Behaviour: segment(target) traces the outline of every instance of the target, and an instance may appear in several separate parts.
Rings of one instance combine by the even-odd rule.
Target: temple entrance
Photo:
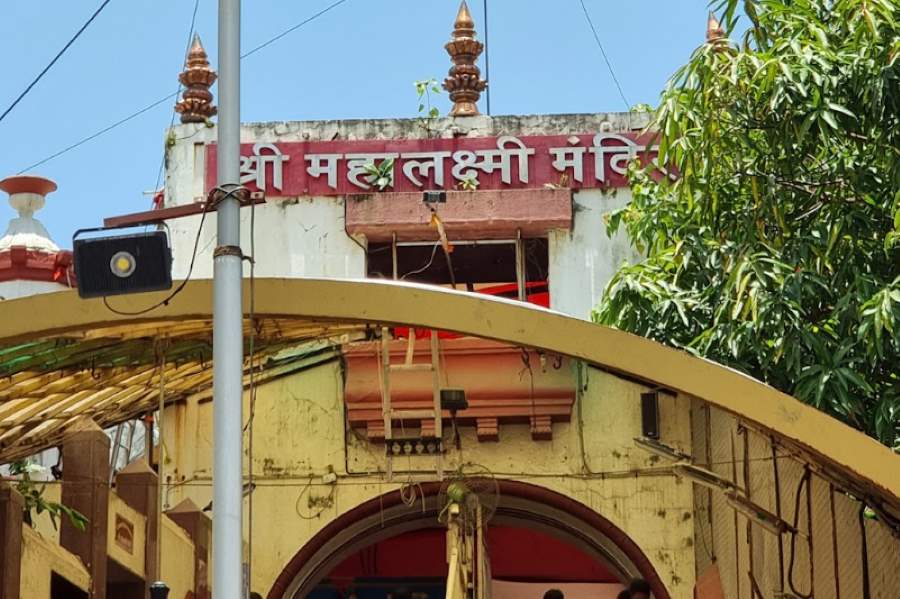
[[[499,481],[502,498],[487,530],[492,599],[539,597],[549,588],[561,588],[568,597],[616,597],[624,582],[633,577],[642,577],[650,583],[656,598],[666,599],[670,596],[646,556],[626,534],[593,510],[570,498],[538,486],[514,481]],[[369,500],[332,521],[308,542],[286,566],[268,594],[268,599],[334,599],[352,597],[359,599],[386,599],[402,589],[421,599],[443,598],[448,571],[445,527],[440,526],[437,496],[441,485],[430,483],[418,486],[424,495],[413,506],[403,502],[396,491]]]
[[[567,597],[599,599],[615,598],[622,586],[616,575],[604,564],[573,545],[537,530],[503,525],[489,527],[488,540],[492,576],[491,599],[516,599],[524,597],[540,597],[547,588],[561,588]],[[407,532],[361,549],[344,560],[307,596],[311,599],[341,599],[351,597],[359,599],[385,599],[402,588],[423,599],[444,598],[447,574],[446,531],[443,527]]]

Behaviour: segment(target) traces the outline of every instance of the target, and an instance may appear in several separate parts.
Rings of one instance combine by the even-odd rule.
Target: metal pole
[[[165,485],[164,464],[165,466],[163,420],[164,416],[166,383],[165,376],[166,357],[165,349],[161,348],[159,360],[160,376],[157,415],[157,430],[159,438],[159,445],[157,475],[157,495],[156,502],[157,518],[156,522],[157,526],[156,533],[157,537],[156,550],[156,580],[161,581],[163,526],[163,501]]]
[[[219,0],[219,80],[218,157],[217,180],[222,199],[217,208],[217,247],[214,253],[213,336],[214,455],[213,486],[213,593],[215,599],[240,599],[244,586],[242,577],[242,388],[243,352],[242,309],[242,260],[239,248],[240,239],[239,203],[235,191],[239,185],[240,101],[240,0]]]

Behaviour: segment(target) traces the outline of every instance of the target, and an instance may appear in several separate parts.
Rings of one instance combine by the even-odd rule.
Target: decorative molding
[[[6,251],[0,252],[0,282],[19,280],[55,282],[68,287],[73,287],[77,284],[72,261],[72,253],[65,250],[53,253],[36,250],[32,250],[19,246],[15,246]]]
[[[469,407],[457,413],[457,426],[475,426],[479,441],[498,442],[500,425],[530,423],[534,440],[545,440],[552,437],[552,423],[570,421],[575,397],[575,379],[567,359],[546,356],[543,360],[539,353],[492,341],[467,337],[441,340],[442,376],[449,386],[465,389]],[[384,429],[380,378],[379,342],[362,342],[345,346],[346,378],[344,393],[350,426],[374,443],[384,441]],[[432,405],[432,378],[429,372],[401,372],[391,373],[392,407],[399,410],[429,410]],[[434,422],[431,418],[403,422],[408,432],[426,436],[434,433]],[[407,340],[395,340],[390,343],[392,363],[401,363],[405,357]],[[430,360],[427,338],[418,340],[413,356],[414,362],[425,362]],[[442,416],[448,424],[450,416],[446,411]]]

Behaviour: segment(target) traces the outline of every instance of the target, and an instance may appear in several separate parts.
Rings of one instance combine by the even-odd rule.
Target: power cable
[[[186,60],[192,44],[196,21],[200,0],[195,0],[192,13],[184,56],[184,60]],[[165,164],[165,160],[168,148],[168,139],[163,153],[158,171],[156,182],[153,188],[154,193],[159,190],[161,179]],[[168,130],[171,130],[174,124],[177,113],[173,110]],[[183,87],[179,78],[179,83],[175,93],[176,97],[181,93]]]
[[[348,0],[338,0],[327,7],[309,17],[303,21],[289,28],[265,42],[242,54],[239,58],[243,59],[248,57],[296,30],[325,14]]]
[[[211,190],[207,199],[204,203],[200,221],[195,238],[190,263],[185,279],[181,281],[177,288],[162,300],[146,308],[135,311],[122,311],[115,308],[110,305],[107,297],[103,297],[104,306],[112,312],[118,315],[127,316],[135,316],[145,314],[162,306],[168,305],[170,301],[182,291],[190,280],[197,255],[198,247],[206,216],[211,206],[215,203],[216,205],[231,196],[241,191],[246,191],[246,187],[238,186],[226,191],[220,187],[216,187]],[[213,199],[215,193],[219,192],[223,195],[217,201]]]
[[[583,11],[597,45],[599,49],[620,96],[625,106],[626,112],[630,111],[630,104],[627,100],[609,59],[600,40],[599,35],[595,27],[584,2],[584,0],[579,0]]]
[[[168,95],[160,99],[100,130],[62,149],[39,161],[24,168],[16,173],[20,175],[32,169],[42,165],[92,140],[145,113],[159,105],[177,96],[177,92]]]
[[[110,2],[112,0],[104,0],[91,16],[65,45],[25,89],[0,116],[0,121],[2,121],[54,65],[99,15]]]
[[[17,174],[21,174],[60,156],[94,139],[143,114],[161,104],[177,96],[178,92],[168,95],[104,128],[39,161],[20,170]],[[246,58],[303,26],[320,17],[349,0],[338,0],[324,9],[259,45],[242,55],[241,59]]]

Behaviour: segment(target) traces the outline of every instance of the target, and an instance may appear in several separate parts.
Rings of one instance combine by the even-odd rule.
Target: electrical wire
[[[208,209],[209,202],[205,202],[194,243],[191,259],[186,277],[166,298],[144,309],[136,311],[125,311],[115,308],[109,304],[108,297],[104,296],[102,299],[104,306],[113,313],[122,316],[135,316],[145,314],[162,306],[166,305],[176,296],[181,292],[190,280],[195,262],[200,238]]]
[[[20,94],[4,112],[0,116],[0,122],[7,116],[55,64],[108,5],[111,0],[104,0],[101,5],[97,8],[87,21],[83,24],[75,34],[34,79]]]
[[[349,0],[338,0],[325,8],[297,24],[287,29],[263,43],[242,54],[240,58],[242,59],[246,58],[277,41],[296,30],[327,13],[338,6]]]
[[[583,0],[579,0],[583,11],[594,38],[622,100],[625,105],[626,112],[630,111],[630,105],[625,95],[599,37],[598,33]]]
[[[18,176],[46,163],[81,146],[86,143],[124,124],[145,113],[159,105],[177,96],[177,92],[159,99],[152,103],[100,130],[56,152],[45,158],[27,166],[17,172]]]
[[[216,187],[211,190],[206,202],[204,202],[200,223],[196,234],[188,270],[185,279],[181,281],[177,288],[173,291],[164,299],[144,309],[137,311],[123,311],[112,307],[109,303],[107,297],[103,296],[103,302],[106,308],[117,315],[126,316],[133,316],[145,314],[162,306],[166,305],[183,290],[191,278],[197,254],[200,239],[205,219],[210,207],[214,203],[211,199],[215,191],[224,194],[217,202],[220,202],[235,194],[242,190],[246,191],[246,188],[242,186],[237,186],[227,191],[220,187]]]
[[[185,63],[192,44],[196,21],[200,0],[195,0],[192,13],[184,56]],[[160,189],[160,184],[168,150],[168,141],[167,139],[158,171],[156,182],[153,188],[154,193]],[[168,130],[171,130],[174,124],[177,113],[173,110]],[[175,93],[176,98],[181,92],[183,87],[179,78],[179,83]]]
[[[793,529],[790,540],[790,557],[788,571],[788,583],[793,594],[802,599],[811,599],[813,595],[812,590],[807,594],[801,592],[797,590],[794,578],[794,571],[796,552],[795,544],[798,534],[800,503],[801,492],[804,487],[809,488],[811,475],[811,471],[807,467],[803,475],[800,479],[796,490],[794,506]],[[812,521],[812,514],[807,512],[807,519],[808,523]],[[809,554],[809,560],[813,559],[812,554]]]
[[[69,152],[94,139],[128,122],[161,104],[177,96],[178,92],[168,95],[144,107],[106,127],[54,153],[49,156],[26,167],[16,173],[21,174]],[[246,58],[305,25],[320,17],[348,0],[338,0],[324,9],[259,45],[242,55],[241,59]]]
[[[424,266],[418,269],[408,272],[401,276],[399,280],[405,280],[409,276],[421,273],[430,268],[434,260],[436,255],[437,249],[440,245],[440,242],[435,242],[432,251],[430,258]]]

